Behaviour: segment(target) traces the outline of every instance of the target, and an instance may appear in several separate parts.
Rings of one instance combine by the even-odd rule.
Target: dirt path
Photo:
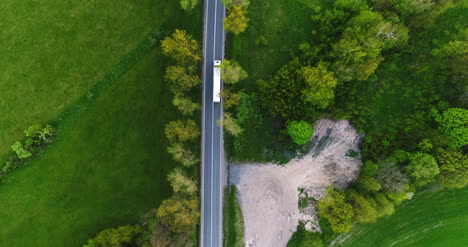
[[[245,236],[246,246],[253,247],[284,247],[297,227],[299,220],[310,222],[306,225],[316,229],[317,218],[314,205],[303,212],[298,209],[299,188],[304,188],[308,195],[318,199],[322,196],[325,188],[332,184],[344,187],[357,177],[361,164],[360,160],[344,156],[350,150],[358,150],[358,145],[361,138],[354,129],[349,125],[348,121],[340,121],[336,122],[324,119],[317,122],[314,128],[313,147],[307,155],[300,159],[293,160],[284,166],[280,166],[272,164],[251,164],[231,165],[230,172],[230,183],[237,186],[239,193],[239,198],[245,221]]]

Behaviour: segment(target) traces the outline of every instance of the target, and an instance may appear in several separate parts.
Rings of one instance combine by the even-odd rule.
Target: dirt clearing
[[[326,187],[333,184],[344,187],[357,178],[361,164],[359,159],[346,156],[351,151],[357,151],[361,136],[349,125],[348,121],[334,121],[322,119],[318,121],[314,127],[314,133],[312,149],[309,153],[300,159],[291,160],[287,165],[263,164],[243,164],[230,166],[230,183],[237,186],[239,194],[239,200],[243,213],[245,225],[245,238],[246,246],[253,247],[285,247],[300,220],[307,222],[306,227],[318,230],[316,210],[313,204],[304,210],[299,210],[298,203],[300,191],[302,196],[306,194],[310,197],[320,199]]]

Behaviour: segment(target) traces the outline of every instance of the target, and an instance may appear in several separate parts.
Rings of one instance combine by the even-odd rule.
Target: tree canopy
[[[436,175],[439,174],[439,168],[436,161],[434,157],[428,154],[419,152],[412,156],[410,162],[407,167],[407,171],[410,176],[415,179],[415,184],[418,186],[424,186],[431,182],[433,182]]]
[[[200,216],[199,204],[198,199],[194,198],[182,198],[176,195],[169,198],[163,201],[157,211],[156,215],[160,222],[174,232],[185,232],[197,224]]]
[[[345,195],[342,191],[338,190],[334,190],[333,188],[328,188],[326,192],[325,198],[318,202],[318,208],[320,216],[326,219],[331,225],[332,230],[336,233],[341,233],[350,231],[352,227],[353,209],[351,205],[345,201]]]
[[[189,64],[195,62],[201,61],[201,57],[200,48],[198,42],[194,40],[192,36],[187,34],[185,30],[180,30],[176,29],[174,33],[170,36],[166,37],[165,39],[161,41],[161,47],[164,54],[169,56],[178,62],[182,64]]]
[[[468,155],[463,154],[459,151],[443,150],[439,150],[437,157],[438,162],[440,167],[440,173],[437,177],[438,183],[447,188],[462,188],[468,185]]]
[[[449,140],[449,146],[456,149],[463,146],[468,144],[468,110],[461,108],[450,108],[442,114],[435,119],[440,123],[440,128],[445,134]]]
[[[306,87],[302,92],[303,100],[311,103],[317,107],[323,109],[327,108],[329,104],[333,101],[334,97],[334,88],[336,87],[337,81],[332,72],[328,71],[326,66],[322,63],[320,63],[315,67],[310,67],[310,66],[302,68],[302,72],[305,79]]]
[[[227,11],[229,12],[229,13],[227,17],[225,18],[224,23],[225,30],[232,33],[237,34],[244,32],[248,26],[249,18],[245,17],[247,12],[246,7],[239,5],[235,5]]]
[[[293,121],[287,124],[287,132],[296,144],[301,145],[306,144],[313,134],[313,130],[310,124],[304,121]]]
[[[242,68],[236,61],[224,59],[221,64],[220,66],[221,70],[221,77],[224,82],[228,84],[233,84],[238,82],[248,77],[248,75],[246,71],[242,69]]]

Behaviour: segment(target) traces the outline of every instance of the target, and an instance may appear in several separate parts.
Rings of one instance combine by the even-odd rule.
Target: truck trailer
[[[214,72],[213,79],[213,102],[220,102],[220,98],[221,82],[221,67],[220,69],[221,61],[219,60],[215,60],[214,63],[213,74]]]

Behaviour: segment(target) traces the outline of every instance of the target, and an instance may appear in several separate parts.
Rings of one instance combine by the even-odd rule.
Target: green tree
[[[168,180],[170,183],[172,188],[175,193],[179,193],[183,195],[193,196],[196,195],[197,189],[197,183],[193,180],[187,176],[186,172],[185,172],[180,168],[174,168],[168,175]]]
[[[450,108],[441,115],[436,117],[436,121],[440,124],[440,128],[445,134],[449,140],[449,146],[455,149],[463,146],[468,144],[468,110],[461,108]]]
[[[244,131],[243,130],[235,120],[229,113],[224,113],[222,118],[216,121],[219,126],[223,126],[226,131],[230,134],[234,136],[236,136],[242,133]]]
[[[394,193],[402,192],[406,187],[408,183],[408,179],[404,173],[399,169],[395,163],[384,161],[380,166],[377,172],[376,177],[382,186],[382,187],[385,192]]]
[[[370,160],[364,162],[362,170],[362,174],[365,176],[372,177],[376,175],[379,168],[379,166]]]
[[[185,232],[189,230],[198,223],[200,215],[199,204],[198,199],[194,198],[182,198],[176,195],[163,201],[159,207],[156,213],[157,218],[159,219],[161,223],[172,231],[177,233],[181,232]]]
[[[332,50],[331,55],[334,60],[333,68],[335,69],[335,75],[340,79],[344,81],[356,80],[363,81],[368,79],[374,72],[383,59],[381,53],[381,51],[406,44],[408,37],[408,31],[406,27],[400,24],[385,20],[380,13],[366,9],[362,9],[358,15],[350,19],[347,23],[340,40],[332,45]]]
[[[184,121],[180,120],[175,120],[177,121],[172,121],[167,124],[165,128],[165,132],[166,136],[169,140],[173,142],[176,141],[184,142],[185,141],[189,141],[197,139],[200,135],[200,131],[196,123],[192,120],[188,120]]]
[[[180,232],[176,233],[172,232],[166,227],[160,223],[157,222],[152,225],[151,232],[151,240],[150,238],[151,247],[186,247],[190,240],[190,232]],[[146,246],[141,246],[144,247]]]
[[[190,64],[201,60],[201,54],[198,42],[194,40],[192,36],[187,34],[184,30],[180,30],[176,29],[174,33],[170,36],[161,41],[161,46],[163,54],[170,56],[172,58],[178,62],[184,64]]]
[[[186,11],[190,11],[194,9],[199,2],[199,0],[180,0],[181,8]]]
[[[315,67],[310,67],[310,66],[302,68],[302,72],[305,79],[306,87],[302,92],[303,100],[311,103],[319,108],[323,109],[327,108],[329,104],[333,101],[334,97],[334,88],[336,87],[337,81],[332,72],[328,71],[326,66],[322,63],[320,63]]]
[[[440,173],[437,177],[437,182],[443,186],[447,188],[462,188],[468,185],[468,156],[463,154],[459,151],[442,150],[442,149],[438,151],[437,160],[439,164],[440,168]]]
[[[393,5],[395,9],[396,10],[403,16],[408,16],[421,13],[431,8],[434,4],[433,0],[392,0]]]
[[[201,81],[198,75],[189,75],[188,71],[183,67],[181,66],[169,66],[166,70],[165,78],[170,82],[171,82],[171,90],[174,94],[179,95],[183,94],[182,93],[182,92],[187,91],[201,83]]]
[[[222,0],[222,2],[227,9],[232,8],[234,6],[240,6],[247,7],[250,3],[250,1],[248,0]]]
[[[227,17],[225,18],[224,23],[225,30],[232,33],[237,34],[244,32],[248,26],[249,18],[245,17],[247,12],[246,8],[242,6],[235,5],[227,11],[229,12],[229,13]]]
[[[425,138],[421,140],[418,144],[418,149],[422,152],[429,152],[431,149],[432,151],[433,145],[429,138]]]
[[[357,184],[358,188],[365,191],[371,192],[375,192],[379,191],[382,187],[378,180],[375,178],[373,177],[363,176],[358,179]]]
[[[259,95],[262,102],[263,107],[268,110],[271,115],[277,117],[281,117],[285,120],[305,120],[314,118],[315,108],[310,102],[303,101],[302,92],[306,87],[305,81],[303,77],[301,68],[302,66],[298,58],[294,58],[287,64],[280,69],[270,81],[266,82],[261,80],[259,81],[260,91]]]
[[[189,167],[198,163],[199,159],[190,150],[186,149],[182,143],[174,143],[170,146],[169,146],[167,150],[169,154],[171,154],[174,160],[181,163],[183,165],[187,167]]]
[[[190,115],[194,113],[196,111],[200,109],[200,105],[198,103],[192,102],[192,100],[188,97],[184,97],[179,95],[175,95],[172,102],[174,106],[176,106],[179,111],[184,115]]]
[[[376,203],[377,216],[379,217],[391,215],[394,213],[395,209],[395,207],[393,203],[388,199],[384,193],[378,193],[374,195],[374,199]]]
[[[377,210],[371,205],[374,203],[371,198],[367,198],[361,195],[354,191],[350,191],[348,195],[349,201],[352,206],[353,210],[354,219],[358,222],[361,223],[365,223],[374,222],[377,218]]]
[[[287,132],[296,144],[301,145],[306,144],[313,134],[313,130],[310,124],[304,121],[293,121],[287,124]]]
[[[220,66],[221,72],[221,77],[224,82],[228,84],[233,84],[244,79],[248,77],[248,75],[246,71],[242,69],[242,68],[236,61],[228,60],[224,59],[221,64]]]
[[[314,232],[310,232],[306,230],[304,233],[304,237],[301,242],[299,247],[323,247],[323,242],[321,238],[319,233]]]
[[[142,233],[142,229],[137,225],[131,226],[133,225],[127,225],[125,226],[121,226],[116,228],[112,228],[106,229],[101,232],[93,239],[89,240],[87,244],[83,247],[118,247],[135,246],[138,236]]]
[[[336,233],[341,233],[350,231],[352,227],[353,209],[351,205],[345,201],[345,195],[342,191],[338,190],[334,190],[333,188],[328,188],[326,192],[325,198],[318,202],[318,207],[319,215],[327,220],[331,225],[332,230]]]
[[[442,56],[445,57],[449,66],[455,74],[460,75],[462,78],[468,76],[468,35],[465,35],[465,40],[461,40],[451,41],[447,44],[442,47],[441,52]]]
[[[220,95],[223,99],[223,105],[224,109],[229,109],[234,106],[238,104],[241,98],[241,95],[242,94],[233,92],[227,89],[223,89],[220,94]]]
[[[406,168],[407,172],[411,177],[415,179],[415,185],[420,186],[424,186],[434,181],[435,176],[440,172],[436,161],[434,157],[428,154],[419,152],[414,154],[410,160],[410,162]]]
[[[12,149],[15,153],[19,159],[24,159],[28,158],[32,156],[32,154],[30,151],[23,147],[23,145],[21,142],[17,141],[11,147]]]

